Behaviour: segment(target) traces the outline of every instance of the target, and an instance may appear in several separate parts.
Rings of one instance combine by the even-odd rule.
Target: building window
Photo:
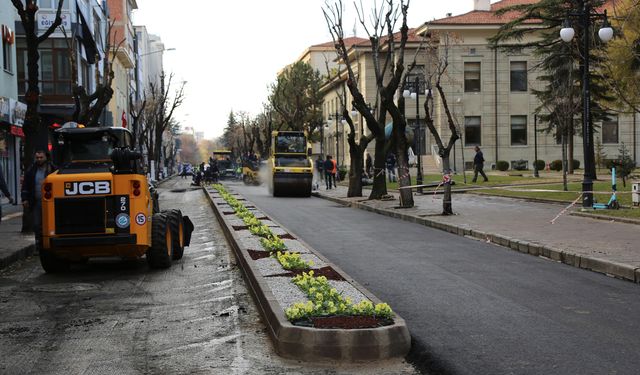
[[[42,95],[49,95],[70,97],[71,93],[71,69],[68,48],[64,39],[49,39],[40,44],[40,59],[39,63],[40,69],[40,90]],[[26,61],[26,43],[20,43],[18,46],[18,78],[19,94],[25,94],[27,86]]]
[[[465,146],[470,146],[481,145],[481,116],[465,116]]]
[[[12,73],[13,71],[12,62],[13,58],[12,51],[12,41],[11,37],[6,37],[5,38],[3,34],[2,43],[3,66],[5,71]]]
[[[610,116],[609,120],[603,121],[602,126],[602,144],[616,144],[619,142],[618,137],[619,131],[618,116]]]
[[[527,116],[511,116],[511,146],[523,146],[527,145]]]
[[[510,90],[513,92],[527,92],[527,62],[525,61],[510,62]]]
[[[481,67],[481,62],[464,62],[464,88],[465,92],[479,92],[481,85],[480,77]]]

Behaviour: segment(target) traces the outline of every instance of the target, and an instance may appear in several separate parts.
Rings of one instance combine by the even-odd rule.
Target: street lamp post
[[[416,124],[413,129],[417,129],[416,141],[417,167],[417,185],[419,185],[417,188],[417,193],[423,194],[423,176],[421,158],[422,160],[422,133],[419,112],[419,104],[420,82],[419,76],[416,76],[414,83],[414,92],[409,92],[409,90],[404,90],[403,95],[406,98],[410,97],[416,101],[416,119],[415,117]]]
[[[598,34],[601,40],[606,43],[613,38],[613,30],[608,23],[606,10],[601,14],[593,10],[592,6],[588,0],[584,0],[582,10],[575,12],[571,12],[568,16],[579,20],[582,30],[583,54],[583,117],[582,121],[583,139],[584,169],[584,176],[582,185],[583,201],[583,208],[593,208],[593,181],[596,177],[593,136],[593,130],[591,125],[590,108],[590,87],[589,70],[590,50],[589,30],[592,20],[599,19],[603,19],[603,27],[599,30]],[[560,31],[560,36],[563,41],[570,42],[573,38],[575,34],[575,30],[570,25],[569,18],[564,22],[563,27]]]

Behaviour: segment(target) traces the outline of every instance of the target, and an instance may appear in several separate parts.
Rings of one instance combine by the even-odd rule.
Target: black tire
[[[171,230],[169,226],[167,216],[163,214],[154,214],[152,218],[152,243],[148,250],[146,255],[148,264],[152,268],[162,269],[169,268],[171,265],[173,254],[173,244]]]
[[[170,209],[162,212],[167,216],[169,226],[171,230],[172,237],[173,243],[173,260],[178,260],[183,257],[184,249],[185,238],[184,225],[181,211],[178,209]]]
[[[243,182],[245,185],[249,185],[251,182],[248,175],[243,175]]]
[[[48,250],[40,249],[39,252],[40,261],[43,268],[47,273],[55,273],[64,272],[69,270],[69,262],[56,256],[52,252]]]

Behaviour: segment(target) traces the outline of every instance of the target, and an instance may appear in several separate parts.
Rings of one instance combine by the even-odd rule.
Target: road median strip
[[[347,362],[379,360],[407,355],[410,345],[410,335],[403,319],[391,311],[390,307],[382,302],[327,259],[256,208],[249,202],[223,187],[216,189],[204,187],[206,194],[239,263],[267,326],[277,352],[284,357],[308,361],[334,360]]]

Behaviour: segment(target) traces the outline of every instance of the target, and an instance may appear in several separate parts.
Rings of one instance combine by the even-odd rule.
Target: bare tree
[[[111,50],[110,40],[113,26],[116,21],[111,21],[108,26],[105,42],[105,51],[110,51],[112,52],[112,58],[106,57],[103,63],[102,80],[96,82],[96,86],[95,90],[92,94],[88,94],[86,87],[78,83],[78,72],[77,51],[75,37],[75,32],[71,40],[68,36],[64,27],[60,27],[65,37],[69,53],[69,57],[71,68],[71,75],[74,81],[72,91],[75,103],[75,110],[73,116],[74,121],[83,124],[88,127],[98,127],[101,115],[113,96],[114,91],[112,87],[112,83],[114,78],[113,63],[119,50],[126,39],[120,40],[116,46]],[[114,32],[114,39],[118,32]]]
[[[438,154],[442,158],[444,178],[443,184],[444,188],[443,201],[443,215],[453,215],[451,186],[450,179],[451,170],[450,165],[450,153],[456,142],[459,138],[459,134],[454,117],[448,103],[446,95],[443,89],[443,78],[448,77],[447,72],[449,65],[450,35],[446,34],[441,35],[440,47],[434,44],[430,44],[425,50],[427,55],[427,61],[432,62],[427,67],[427,82],[434,82],[438,97],[445,114],[450,134],[448,142],[444,143],[441,135],[436,126],[434,119],[435,105],[434,94],[430,87],[428,87],[424,106],[426,117],[426,125],[431,133],[438,148]],[[431,36],[432,40],[437,40],[432,34]]]
[[[39,65],[40,55],[38,49],[39,45],[48,39],[51,34],[60,26],[62,22],[61,13],[63,0],[58,0],[58,3],[54,22],[47,28],[43,34],[37,36],[37,23],[36,14],[39,9],[35,0],[10,0],[17,11],[24,29],[27,49],[27,88],[25,96],[27,107],[23,129],[25,134],[24,154],[23,165],[26,167],[30,166],[33,160],[33,155],[36,147],[41,147],[46,145],[46,127],[42,126],[39,111],[40,96],[39,79]]]
[[[55,20],[41,35],[37,36],[37,22],[36,15],[38,8],[35,0],[11,0],[20,18],[24,30],[27,49],[27,89],[24,97],[27,105],[23,129],[25,136],[23,159],[23,166],[25,170],[32,164],[35,150],[46,146],[47,138],[47,129],[41,122],[39,111],[40,98],[39,75],[39,64],[40,56],[38,48],[40,44],[46,41],[49,37],[62,22],[61,11],[64,0],[58,0]],[[26,208],[22,223],[22,232],[30,232],[33,228],[32,216]]]
[[[184,98],[184,81],[175,91],[172,97],[170,96],[172,87],[173,75],[171,73],[165,86],[165,76],[163,72],[160,81],[160,87],[153,83],[150,83],[150,92],[151,97],[149,103],[145,112],[146,122],[143,132],[143,139],[147,147],[149,172],[153,169],[152,164],[159,168],[161,164],[163,147],[163,136],[171,124],[175,110],[182,105]],[[153,178],[158,178],[159,169],[155,169]]]
[[[326,2],[323,13],[336,48],[337,55],[347,69],[347,86],[353,99],[353,106],[363,117],[375,141],[374,180],[370,199],[379,199],[387,194],[385,171],[386,157],[392,145],[396,146],[400,176],[400,186],[407,186],[411,183],[408,167],[407,142],[405,135],[406,122],[402,113],[403,99],[401,95],[397,106],[394,100],[401,84],[404,70],[404,53],[408,37],[407,16],[409,1],[400,0],[399,4],[391,0],[384,0],[379,9],[373,9],[370,16],[371,26],[366,22],[364,9],[362,4],[355,6],[359,21],[364,28],[369,38],[376,83],[376,114],[371,112],[362,93],[357,85],[356,78],[344,39],[343,18],[343,5],[341,0],[332,3]],[[413,197],[410,189],[400,189],[400,205],[404,207],[413,207]],[[385,127],[388,112],[393,120],[393,141],[389,143],[385,141]],[[349,155],[356,158],[355,165],[362,165],[364,149],[361,145]],[[356,180],[361,181],[362,170],[354,167],[354,175],[350,178],[350,182]],[[399,45],[395,45],[398,36],[393,32],[399,19],[402,23],[399,35]],[[343,111],[351,128],[353,123],[344,107]],[[366,142],[366,138],[362,137],[359,141]],[[357,188],[352,192],[358,194]]]

